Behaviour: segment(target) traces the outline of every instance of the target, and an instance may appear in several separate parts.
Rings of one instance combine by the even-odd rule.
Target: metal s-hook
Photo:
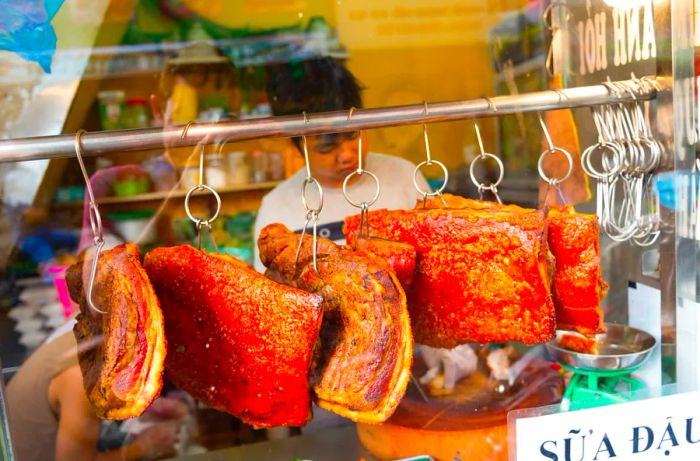
[[[189,219],[194,222],[197,230],[198,248],[200,251],[202,247],[202,228],[207,227],[211,234],[211,223],[216,220],[220,213],[222,208],[222,203],[219,194],[211,186],[204,184],[204,161],[205,151],[203,146],[197,146],[200,148],[199,163],[199,173],[198,184],[191,188],[185,196],[184,203],[184,208]],[[207,219],[201,219],[194,216],[190,209],[190,204],[191,196],[196,191],[208,191],[213,195],[216,201],[216,209],[213,215]],[[193,122],[188,122],[181,135],[181,139],[185,138],[189,129],[193,124]],[[220,252],[216,243],[212,235],[212,240],[216,253]]]
[[[538,118],[548,145],[548,148],[543,151],[540,155],[537,166],[539,175],[548,185],[547,190],[545,193],[544,203],[546,204],[547,195],[550,187],[556,189],[563,204],[567,203],[560,187],[561,183],[569,178],[573,171],[573,157],[568,151],[560,147],[555,146],[540,112],[537,112]],[[568,163],[568,169],[562,178],[549,177],[544,170],[544,160],[546,155],[558,153],[557,152],[564,155]]]
[[[83,161],[82,149],[82,135],[87,132],[81,129],[76,132],[74,144],[76,156],[78,160],[82,174],[85,180],[89,201],[89,205],[88,210],[90,223],[93,234],[93,238],[95,245],[95,252],[93,256],[86,295],[86,300],[89,307],[96,312],[103,314],[107,314],[107,312],[100,310],[94,303],[92,298],[97,269],[99,256],[104,244],[103,232],[101,218],[97,203],[95,198],[87,171]]]
[[[317,226],[319,215],[323,207],[323,189],[319,181],[312,176],[310,165],[307,141],[306,136],[302,135],[302,143],[306,169],[307,175],[302,184],[302,202],[305,212],[305,221],[299,241],[294,262],[295,268],[298,262],[306,230],[310,222],[312,223],[312,261],[315,272],[319,275],[317,260]],[[314,207],[309,206],[307,198],[307,186],[311,184],[315,185],[319,193],[318,205]],[[303,112],[304,121],[308,124],[308,118],[306,112]]]
[[[546,139],[548,146],[548,151],[551,152],[554,148],[555,147],[552,140],[542,116],[541,112],[537,112],[538,119]]]
[[[380,191],[380,183],[378,177],[373,173],[364,169],[363,170],[362,134],[360,131],[358,138],[358,168],[354,171],[348,174],[344,179],[342,187],[343,194],[347,202],[353,206],[360,209],[364,212],[379,199]],[[347,188],[350,180],[354,175],[361,176],[365,174],[372,178],[375,184],[375,193],[369,201],[355,202],[349,196]],[[348,120],[349,122],[355,109],[353,106],[348,113]],[[366,217],[366,212],[361,215]],[[362,222],[359,228],[362,229]]]
[[[304,158],[305,162],[305,166],[307,174],[307,179],[311,177],[310,163],[309,160],[308,147],[306,135],[302,135],[302,142]],[[309,122],[306,112],[302,112],[305,124],[308,124]]]
[[[500,205],[502,203],[497,188],[504,176],[504,166],[500,159],[496,155],[485,152],[481,136],[479,127],[476,121],[474,121],[474,126],[480,150],[480,155],[476,157],[471,161],[469,171],[470,177],[473,183],[477,188],[481,199],[483,200],[483,192],[486,190],[490,190]],[[484,184],[477,180],[475,174],[475,165],[478,160],[484,160],[488,158],[495,160],[499,168],[499,172],[498,179],[489,185]]]
[[[487,103],[492,112],[496,113],[499,111],[498,110],[491,98],[485,95],[482,95],[481,98],[485,100],[486,100]]]
[[[195,124],[195,122],[193,121],[189,121],[183,128],[180,138],[182,140],[184,140],[186,137],[191,126]]]
[[[427,165],[430,165],[432,162],[431,154],[428,136],[427,129],[427,124],[423,122],[423,134],[427,161]],[[428,114],[428,105],[426,101],[424,101],[424,114],[427,118]]]
[[[423,131],[426,154],[426,160],[418,164],[414,169],[413,180],[414,186],[421,196],[422,194],[424,206],[428,196],[439,196],[446,208],[447,204],[441,194],[447,185],[449,176],[447,168],[442,162],[432,159],[431,155],[426,123],[424,121],[423,126]],[[417,180],[420,169],[423,166],[428,166],[434,164],[438,165],[442,169],[444,176],[443,184],[435,191],[426,191],[422,190]],[[424,115],[428,117],[428,106],[427,102],[424,102]]]

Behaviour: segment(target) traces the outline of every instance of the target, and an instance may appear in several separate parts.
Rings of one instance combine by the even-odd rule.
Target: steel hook
[[[101,218],[99,210],[87,171],[83,161],[82,135],[87,132],[81,129],[76,132],[74,144],[76,154],[85,182],[89,200],[88,212],[95,245],[95,252],[93,256],[90,271],[86,296],[86,300],[89,307],[100,314],[107,314],[107,312],[101,310],[94,304],[93,297],[93,293],[99,258],[100,253],[104,244],[103,232]]]

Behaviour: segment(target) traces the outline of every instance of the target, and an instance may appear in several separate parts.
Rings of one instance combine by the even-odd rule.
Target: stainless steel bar
[[[192,146],[202,142],[207,143],[219,142],[225,139],[231,141],[270,137],[285,137],[350,131],[395,126],[460,120],[528,112],[597,105],[632,100],[632,96],[626,91],[614,96],[603,84],[554,91],[550,90],[517,95],[500,96],[484,99],[429,103],[427,114],[422,104],[356,110],[348,121],[348,112],[342,111],[308,114],[306,121],[303,115],[274,117],[227,122],[194,124],[190,126],[185,137],[181,137],[184,126],[88,133],[81,137],[86,157],[111,153],[155,149],[167,146]],[[75,156],[73,135],[50,136],[7,140],[0,141],[0,163],[67,157]],[[636,95],[638,99],[652,99],[656,92],[651,88]]]

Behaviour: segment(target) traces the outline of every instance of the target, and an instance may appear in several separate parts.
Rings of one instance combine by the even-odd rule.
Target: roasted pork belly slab
[[[158,395],[162,386],[162,375],[166,350],[163,319],[159,303],[153,288],[140,262],[138,246],[132,244],[125,244],[102,252],[99,256],[92,298],[95,306],[107,314],[97,313],[87,305],[86,292],[92,260],[83,258],[67,270],[66,277],[71,296],[80,306],[74,332],[78,345],[78,357],[87,396],[97,416],[106,419],[124,419],[140,415]]]
[[[487,343],[491,342],[518,341],[531,344],[547,341],[553,337],[555,329],[553,304],[551,299],[543,216],[538,212],[516,214],[488,210],[448,209],[418,209],[414,210],[377,210],[369,213],[370,235],[413,245],[417,252],[416,272],[409,296],[409,306],[414,336],[417,342],[434,347],[450,348],[468,342]],[[360,216],[346,217],[344,230],[349,243],[354,244]]]
[[[575,331],[587,335],[592,335],[606,331],[603,323],[604,317],[600,305],[607,292],[607,284],[602,277],[600,262],[600,230],[597,215],[577,213],[572,206],[552,206],[548,212],[548,247],[555,259],[555,269],[552,286],[552,294],[556,312],[558,329]],[[518,213],[529,213],[533,211],[516,205],[502,205],[492,202],[475,200],[447,194],[444,197],[448,207]],[[431,208],[442,208],[441,200],[433,199],[428,201],[427,206]]]
[[[308,376],[314,344],[317,340],[322,316],[320,296],[276,283],[231,256],[205,253],[187,245],[152,250],[145,258],[145,266],[163,306],[169,348],[165,370],[176,385],[210,406],[230,413],[247,423],[260,427],[286,425],[297,426],[306,424],[311,417],[309,380]]]
[[[556,271],[553,284],[553,297],[555,302],[557,317],[557,328],[564,330],[572,330],[587,335],[593,335],[605,331],[603,310],[599,307],[607,292],[608,285],[602,277],[600,262],[600,230],[598,220],[595,215],[576,213],[572,207],[554,207],[549,212],[550,218],[548,234],[549,247],[556,260]]]
[[[280,224],[272,224],[262,229],[258,242],[260,256],[270,275],[291,285],[322,296],[324,314],[313,379],[313,391],[318,405],[357,422],[377,423],[384,421],[392,414],[405,392],[410,376],[413,343],[404,292],[394,273],[383,264],[378,264],[374,259],[345,248],[339,247],[329,240],[320,238],[318,245],[318,273],[313,269],[311,236],[305,236],[298,263],[294,263],[300,236]]]

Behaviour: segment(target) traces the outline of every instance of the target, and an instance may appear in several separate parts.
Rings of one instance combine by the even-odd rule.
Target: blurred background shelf
[[[115,196],[98,199],[98,205],[123,205],[150,202],[160,202],[166,199],[184,198],[188,191],[183,189],[178,190],[165,192],[156,192],[127,196]],[[262,191],[271,190],[280,183],[277,181],[269,181],[267,182],[254,183],[220,189],[216,191],[222,196],[230,194],[253,191]],[[55,203],[55,208],[75,208],[83,206],[83,200],[60,203]],[[208,191],[193,193],[193,196],[212,196]]]

